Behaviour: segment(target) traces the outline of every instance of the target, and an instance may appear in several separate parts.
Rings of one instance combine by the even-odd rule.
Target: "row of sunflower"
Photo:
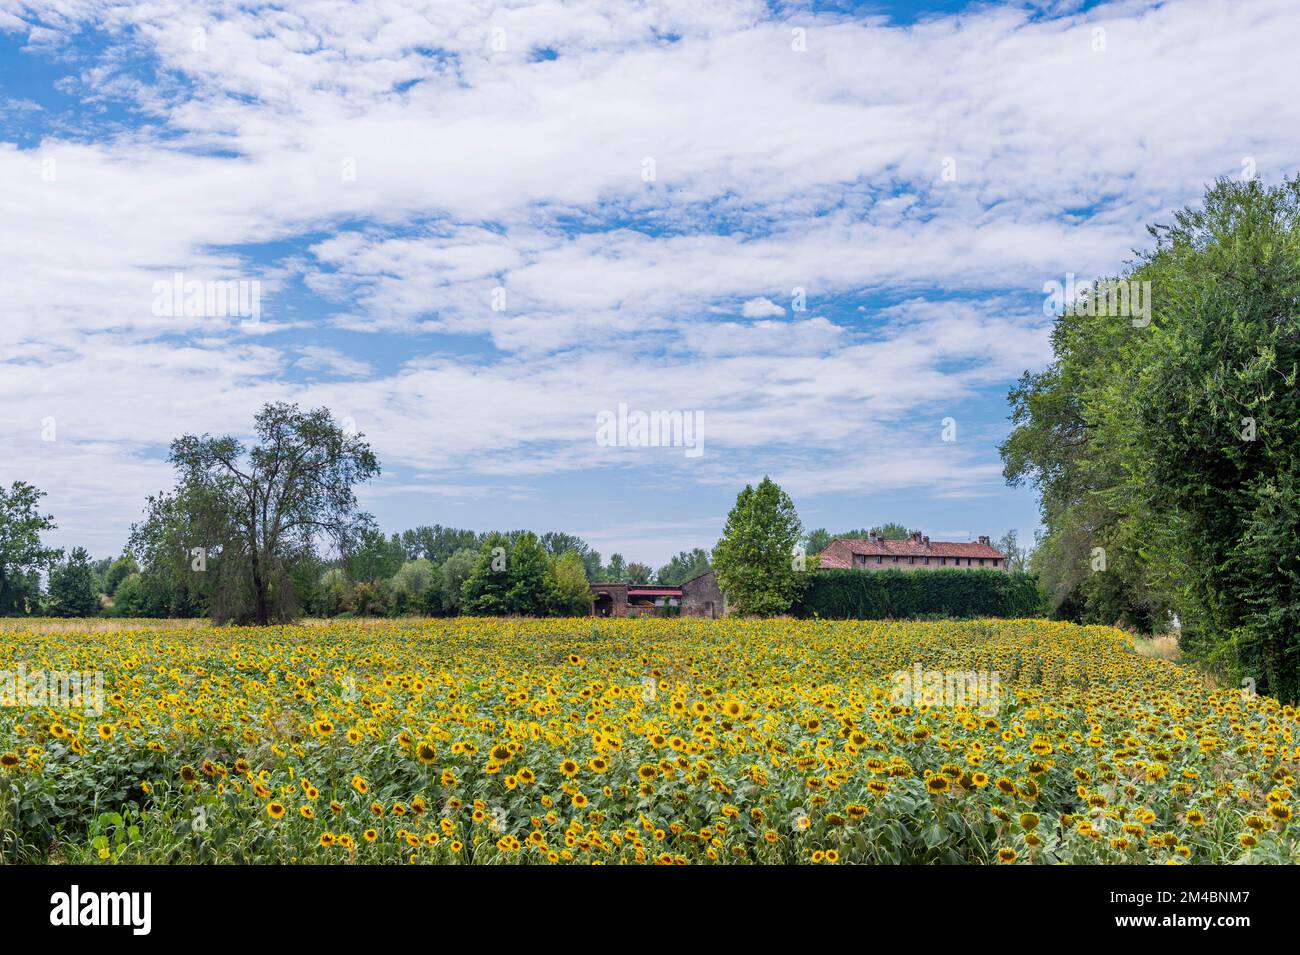
[[[154,622],[107,633],[0,627],[0,673],[22,673],[30,691],[40,674],[91,674],[102,699],[25,696],[0,711],[0,853],[8,860],[168,862],[431,863],[1202,863],[1300,861],[1300,828],[1292,822],[1300,757],[1300,716],[1271,698],[1211,688],[1190,669],[1137,655],[1121,631],[1040,621],[880,622],[637,620],[459,620],[177,630]]]

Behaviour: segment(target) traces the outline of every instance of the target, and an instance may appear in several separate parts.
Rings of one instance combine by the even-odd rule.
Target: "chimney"
[[[877,541],[877,536],[875,531],[869,531],[869,535],[868,539],[870,543],[875,544]]]
[[[922,539],[921,532],[917,531],[913,531],[911,534],[911,538],[913,542],[920,543]]]
[[[990,539],[988,535],[983,535],[978,538],[980,544],[986,545],[990,545]]]
[[[928,535],[922,536],[922,542],[927,548],[930,543],[930,539]]]

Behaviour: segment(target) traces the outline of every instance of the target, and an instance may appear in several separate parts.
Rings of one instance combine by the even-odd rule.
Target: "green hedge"
[[[959,617],[1028,617],[1041,615],[1043,608],[1036,575],[985,570],[877,571],[827,570],[814,573],[803,595],[791,609],[798,616],[834,619],[894,619],[930,616]]]

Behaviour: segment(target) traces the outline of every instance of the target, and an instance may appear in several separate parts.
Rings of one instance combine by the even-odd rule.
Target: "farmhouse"
[[[836,539],[821,552],[818,569],[900,570],[979,569],[1006,570],[1006,556],[991,545],[988,535],[979,537],[977,543],[967,542],[933,541],[916,531],[907,540],[887,540],[872,533],[865,539]]]
[[[716,619],[726,614],[726,599],[719,588],[714,571],[709,571],[676,587],[607,582],[589,584],[592,601],[591,615],[599,617],[627,617],[665,615],[678,615]]]

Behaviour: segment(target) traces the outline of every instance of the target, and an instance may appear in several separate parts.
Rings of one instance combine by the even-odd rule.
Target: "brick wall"
[[[682,584],[682,597],[681,612],[683,616],[702,617],[714,619],[724,616],[726,612],[726,603],[724,595],[718,586],[714,572],[710,571]]]

